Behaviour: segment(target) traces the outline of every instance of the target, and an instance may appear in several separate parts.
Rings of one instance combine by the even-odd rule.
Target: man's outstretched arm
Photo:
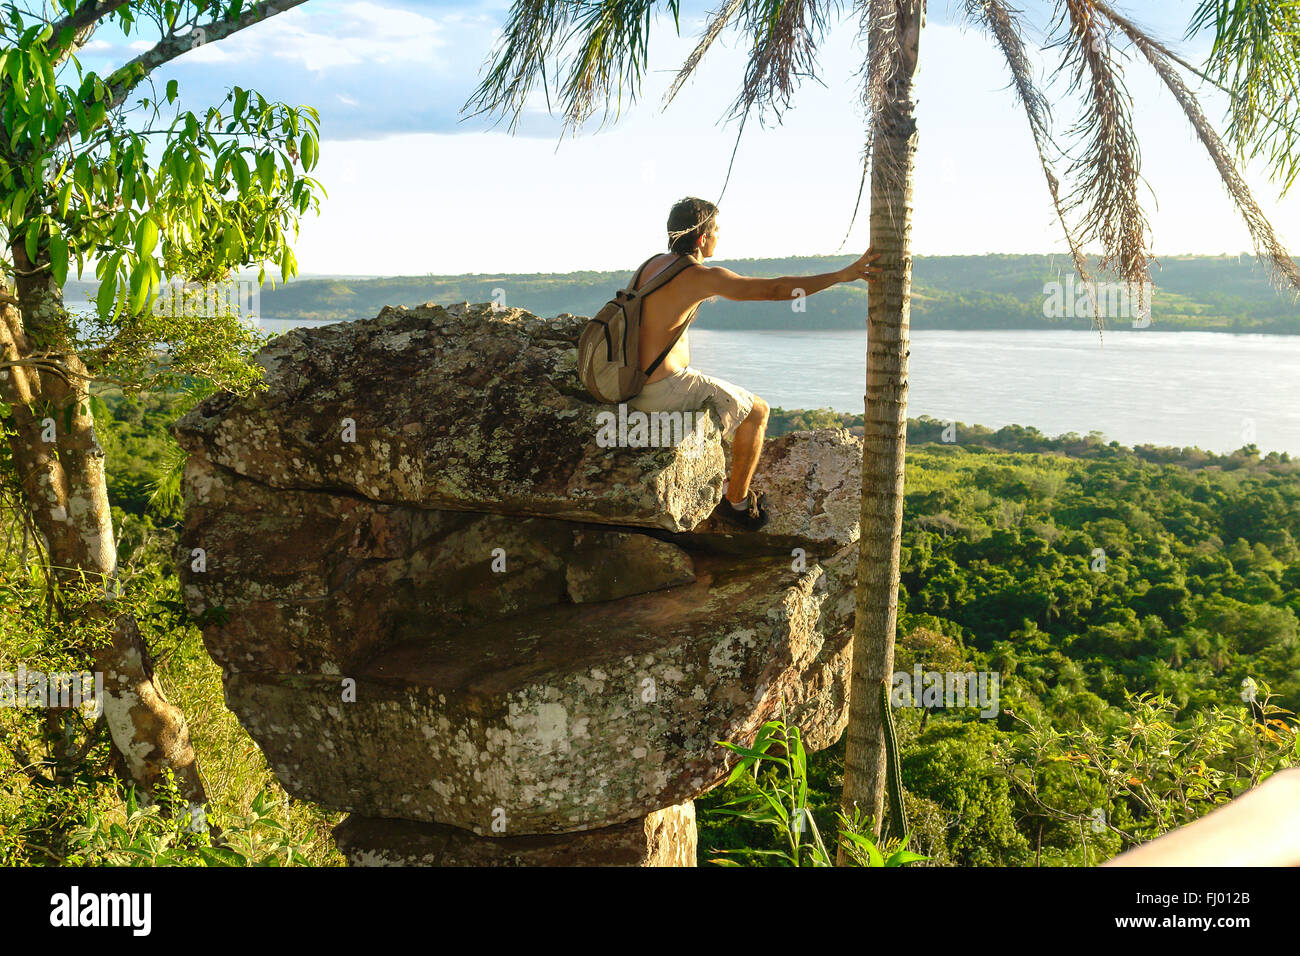
[[[775,277],[775,278],[742,276],[722,267],[705,268],[705,297],[716,295],[735,301],[788,301],[798,295],[808,296],[824,290],[834,285],[861,279],[868,281],[880,274],[881,270],[873,264],[880,255],[869,249],[858,260],[841,270],[816,275]]]
[[[1260,785],[1204,817],[1116,857],[1105,866],[1300,866],[1300,767],[1276,772]]]

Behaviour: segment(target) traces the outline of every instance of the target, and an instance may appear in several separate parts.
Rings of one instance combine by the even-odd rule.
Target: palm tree
[[[881,255],[882,277],[870,286],[860,550],[843,807],[882,821],[886,762],[886,711],[897,614],[908,386],[912,203],[918,132],[914,82],[925,15],[925,0],[854,0],[853,12],[866,45],[860,96],[866,118],[863,183],[870,177],[870,243]],[[1083,113],[1072,129],[1073,147],[1061,150],[1053,138],[1050,104],[1037,84],[1020,14],[1003,0],[964,0],[963,15],[989,37],[1007,59],[1013,94],[1025,110],[1052,203],[1085,288],[1092,288],[1085,243],[1100,246],[1099,268],[1141,295],[1150,279],[1150,229],[1139,195],[1141,180],[1140,150],[1121,64],[1128,52],[1136,51],[1157,73],[1193,125],[1250,230],[1259,257],[1277,283],[1300,292],[1300,274],[1252,196],[1231,155],[1184,82],[1180,70],[1209,79],[1101,0],[1056,0],[1048,37]],[[602,101],[606,117],[612,101],[635,100],[647,65],[649,37],[656,0],[515,0],[498,46],[466,110],[509,118],[512,132],[535,82],[561,98],[566,131],[584,124]],[[801,77],[813,75],[815,53],[839,0],[723,0],[674,80],[663,105],[672,101],[719,35],[730,26],[744,33],[751,55],[729,118],[743,124],[755,107],[782,112]],[[666,3],[680,31],[680,0]]]
[[[1168,658],[1168,662],[1172,668],[1178,669],[1182,667],[1189,648],[1189,641],[1183,636],[1174,635],[1165,639],[1162,643],[1161,655]]]

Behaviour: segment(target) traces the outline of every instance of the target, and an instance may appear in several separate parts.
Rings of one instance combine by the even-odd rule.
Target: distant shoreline
[[[386,306],[493,302],[547,317],[566,313],[591,317],[630,279],[635,262],[624,271],[578,271],[561,274],[487,273],[361,278],[339,276],[300,278],[272,288],[268,282],[257,293],[256,312],[269,322],[315,325],[374,317]],[[1071,269],[1068,257],[1045,255],[914,257],[910,323],[916,331],[1094,331],[1083,286]],[[1249,256],[1168,257],[1155,269],[1150,330],[1282,335],[1300,335],[1300,305],[1293,294],[1273,288],[1262,268]],[[854,331],[864,327],[868,295],[865,283],[840,284],[817,294],[784,302],[738,302],[716,299],[703,305],[696,328],[714,331]],[[762,277],[811,275],[844,267],[854,255],[804,256],[756,260],[710,260],[708,264]],[[1144,300],[1122,284],[1107,280],[1094,287],[1110,330],[1126,329],[1146,312]],[[69,303],[86,302],[97,284],[74,280],[66,284]]]
[[[1233,329],[1187,326],[1171,327],[1154,320],[1149,327],[1137,329],[1125,325],[1107,326],[1101,330],[1103,334],[1121,332],[1202,333],[1241,336],[1277,336],[1288,337],[1300,335],[1300,329]],[[946,331],[980,333],[1037,331],[1042,332],[1066,332],[1095,333],[1098,329],[1072,326],[1046,325],[1005,325],[978,327],[943,324],[939,325],[910,326],[912,332]],[[813,327],[790,325],[782,327],[758,326],[711,325],[702,319],[692,325],[693,330],[713,332],[754,332],[820,334],[834,334],[857,331],[865,331],[865,327]],[[311,318],[268,316],[260,316],[261,321],[280,322],[300,322],[304,324],[323,325],[349,321],[361,321],[372,316],[344,318]],[[453,303],[436,303],[445,306]]]

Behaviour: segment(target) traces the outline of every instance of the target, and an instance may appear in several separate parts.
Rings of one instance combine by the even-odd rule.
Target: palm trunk
[[[888,687],[892,673],[900,567],[908,382],[912,207],[917,134],[913,85],[924,18],[924,0],[893,0],[894,30],[870,31],[873,48],[880,41],[895,45],[890,51],[871,49],[871,60],[883,55],[893,61],[886,75],[884,98],[874,118],[871,176],[871,244],[881,255],[882,276],[870,287],[860,545],[856,585],[856,611],[842,809],[851,816],[855,807],[873,819],[877,835],[883,819],[886,757],[880,686]],[[849,862],[841,847],[839,864]]]
[[[43,361],[43,366],[15,364],[0,372],[0,397],[11,406],[15,431],[9,442],[33,521],[44,540],[53,583],[66,587],[93,585],[103,596],[80,611],[110,622],[110,642],[91,649],[94,667],[104,678],[104,715],[113,740],[132,778],[147,796],[168,769],[174,772],[183,795],[194,804],[206,799],[183,713],[164,697],[154,677],[151,656],[132,615],[115,613],[116,544],[106,486],[103,452],[95,436],[86,366],[68,345],[63,294],[44,269],[32,266],[20,241],[12,248],[16,277],[16,296],[7,298],[0,316],[0,361],[15,362]],[[50,419],[53,423],[54,442],[47,441]]]

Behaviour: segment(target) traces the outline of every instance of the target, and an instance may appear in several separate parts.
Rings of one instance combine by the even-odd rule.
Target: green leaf
[[[115,305],[117,296],[118,278],[117,272],[114,268],[111,272],[107,273],[101,282],[96,299],[97,310],[101,320],[107,322],[112,318],[115,312]]]
[[[142,217],[137,225],[135,236],[136,254],[141,260],[151,256],[157,245],[159,233],[157,225],[152,216],[148,215]]]
[[[198,853],[207,865],[224,867],[233,866],[242,867],[248,864],[247,859],[241,854],[227,847],[210,847],[201,847]]]
[[[232,167],[236,184],[241,195],[247,192],[251,182],[250,171],[246,160],[241,152],[236,152],[232,158]]]
[[[868,855],[869,867],[884,867],[885,865],[882,855],[878,849],[874,844],[868,843],[865,848]]]
[[[259,155],[257,159],[257,171],[264,192],[270,193],[273,187],[275,174],[275,161],[274,154],[268,152]]]
[[[25,84],[25,73],[22,58],[20,54],[16,53],[6,61],[6,67],[13,84],[14,88],[22,88]]]
[[[73,104],[74,116],[80,137],[83,142],[89,138],[90,132],[90,121],[85,108],[81,100],[80,96],[73,96]]]
[[[58,286],[62,287],[66,282],[69,264],[69,254],[67,240],[61,235],[56,233],[51,235],[49,245],[53,278]]]
[[[29,261],[35,263],[38,255],[39,245],[39,238],[40,218],[30,220],[26,231],[25,244],[25,250]]]
[[[885,867],[896,867],[905,865],[909,863],[923,861],[930,858],[912,851],[900,850],[892,854],[885,863]]]
[[[169,104],[174,103],[178,96],[178,89],[179,85],[177,80],[173,79],[168,82],[166,89],[166,96]]]
[[[844,828],[841,832],[842,837],[864,848],[874,846],[873,840],[863,835]]]
[[[131,315],[136,315],[143,311],[149,292],[150,282],[149,284],[150,273],[147,260],[138,262],[131,272],[129,291],[129,311]]]

